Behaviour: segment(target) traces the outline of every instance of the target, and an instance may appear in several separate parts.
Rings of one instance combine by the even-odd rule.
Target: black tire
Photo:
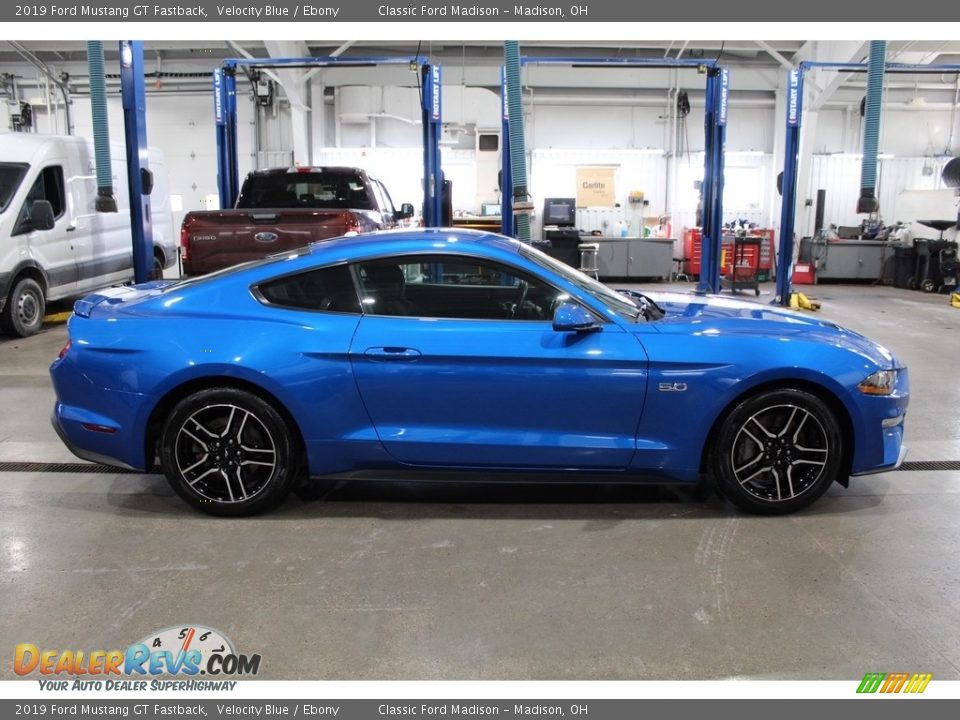
[[[925,293],[932,293],[936,288],[936,282],[932,279],[928,278],[923,280],[919,288]]]
[[[179,402],[165,420],[160,438],[160,458],[163,471],[174,490],[191,506],[211,515],[235,517],[260,513],[280,503],[295,485],[300,473],[299,449],[292,429],[272,405],[256,395],[236,388],[213,388],[196,392]]]
[[[25,337],[36,334],[42,328],[45,311],[45,301],[43,289],[39,283],[32,278],[24,277],[16,281],[7,300],[3,311],[0,315],[0,325],[7,335],[18,337]]]
[[[163,273],[164,269],[161,257],[159,255],[155,254],[153,258],[153,262],[149,279],[152,280],[158,280],[163,278]]]
[[[742,510],[759,514],[787,514],[807,507],[823,494],[838,475],[844,458],[843,435],[835,414],[821,399],[807,392],[794,389],[780,389],[760,393],[741,401],[725,419],[717,435],[712,454],[711,468],[721,493]]]

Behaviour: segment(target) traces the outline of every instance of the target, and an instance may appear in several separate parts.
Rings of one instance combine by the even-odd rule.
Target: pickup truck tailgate
[[[189,213],[184,221],[181,239],[181,250],[185,272],[192,275],[203,274],[276,253],[297,249],[315,241],[333,238],[358,229],[357,216],[350,210],[295,209],[269,210],[227,210]]]

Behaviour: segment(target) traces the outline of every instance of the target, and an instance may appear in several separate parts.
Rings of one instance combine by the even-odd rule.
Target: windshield
[[[362,177],[353,169],[324,169],[322,170],[258,173],[249,175],[244,182],[236,207],[243,209],[301,208],[373,210],[373,204]]]
[[[522,244],[520,248],[520,253],[540,266],[553,272],[598,300],[609,309],[628,320],[637,321],[641,316],[640,310],[630,299],[611,289],[596,280],[528,245]]]
[[[24,177],[28,168],[28,164],[12,163],[0,163],[0,213],[5,212],[8,206]]]

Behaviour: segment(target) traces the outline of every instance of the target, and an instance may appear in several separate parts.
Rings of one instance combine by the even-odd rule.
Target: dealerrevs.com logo
[[[32,643],[17,644],[14,654],[14,672],[21,677],[37,674],[50,678],[41,682],[45,689],[93,689],[146,690],[146,680],[136,682],[136,678],[166,676],[195,678],[199,676],[254,676],[259,672],[261,659],[259,654],[237,654],[231,641],[216,629],[198,625],[171,626],[149,635],[124,649],[104,650],[43,649]],[[166,689],[154,682],[149,689]],[[196,689],[213,689],[204,684]],[[174,689],[191,689],[178,686]]]
[[[862,694],[871,694],[875,693],[888,694],[902,693],[907,694],[922,694],[933,677],[931,673],[912,673],[900,672],[898,673],[866,673],[856,692]]]

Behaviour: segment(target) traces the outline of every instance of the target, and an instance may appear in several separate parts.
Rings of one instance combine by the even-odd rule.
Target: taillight
[[[180,241],[180,250],[181,260],[186,261],[190,261],[190,233],[185,223],[181,226]]]
[[[363,231],[358,218],[354,215],[350,213],[345,223],[345,235],[354,234],[358,234]]]
[[[58,355],[58,359],[63,359],[66,355],[70,349],[72,345],[72,340],[68,339],[66,343],[61,350]]]

